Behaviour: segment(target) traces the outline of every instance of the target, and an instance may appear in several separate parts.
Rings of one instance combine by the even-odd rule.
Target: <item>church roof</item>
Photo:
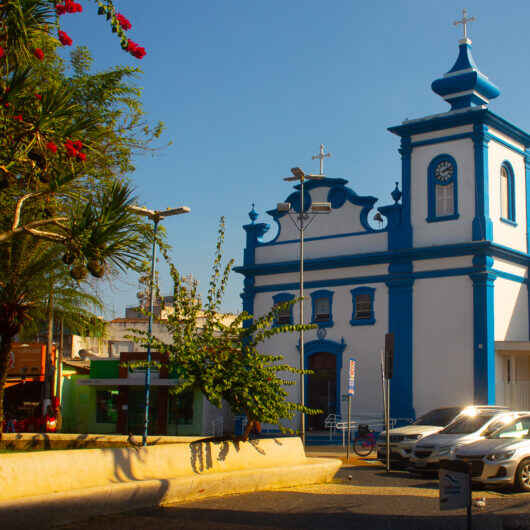
[[[500,95],[500,90],[478,69],[471,52],[471,41],[468,37],[459,41],[459,54],[453,67],[442,77],[434,81],[431,86],[433,91],[447,101],[451,106],[451,110],[466,108],[475,105],[487,105],[491,99],[495,98]]]

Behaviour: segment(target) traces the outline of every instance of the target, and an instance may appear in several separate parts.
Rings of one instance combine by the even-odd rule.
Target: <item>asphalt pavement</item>
[[[174,529],[264,530],[277,529],[300,529],[427,530],[463,530],[467,529],[465,511],[459,510],[441,512],[439,508],[437,476],[415,477],[401,471],[387,472],[376,460],[353,457],[350,462],[343,465],[332,483],[221,497],[164,506],[97,518],[60,527],[64,530],[151,529],[157,530]],[[473,499],[484,507],[473,507],[473,530],[530,530],[530,493],[520,493],[509,490],[494,490],[474,489]],[[340,456],[340,451],[325,449],[321,451],[313,449],[309,456],[320,454]]]

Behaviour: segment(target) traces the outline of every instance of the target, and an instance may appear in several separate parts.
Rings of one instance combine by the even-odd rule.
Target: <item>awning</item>
[[[109,378],[97,379],[78,379],[76,383],[83,386],[144,386],[144,380],[139,378]],[[166,387],[178,385],[178,379],[174,379],[152,378],[150,384],[152,386],[157,386]]]
[[[509,355],[519,355],[530,356],[530,341],[495,341],[495,351],[502,354]]]

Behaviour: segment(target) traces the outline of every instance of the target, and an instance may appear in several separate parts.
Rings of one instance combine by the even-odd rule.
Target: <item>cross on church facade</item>
[[[467,18],[467,11],[465,8],[461,11],[463,16],[461,20],[454,21],[453,25],[457,26],[462,23],[463,29],[463,39],[467,39],[468,38],[467,31],[467,23],[474,21],[475,21],[475,17],[471,17]]]
[[[321,144],[320,147],[320,151],[318,155],[316,155],[312,156],[312,160],[314,160],[319,159],[320,163],[320,175],[323,175],[323,164],[324,158],[332,156],[331,155],[331,153],[325,153],[323,144]]]

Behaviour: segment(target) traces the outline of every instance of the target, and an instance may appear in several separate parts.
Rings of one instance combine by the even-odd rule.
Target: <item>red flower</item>
[[[21,114],[20,114],[13,116],[13,119],[18,121],[21,122],[23,121],[23,118]]]
[[[146,51],[144,47],[137,47],[132,53],[133,56],[138,59],[142,59],[146,54]]]
[[[71,13],[82,12],[82,5],[71,0],[65,0],[65,8],[67,13]]]
[[[5,52],[3,48],[2,47],[1,45],[0,47],[0,58],[4,56],[5,54]]]
[[[37,48],[33,50],[33,53],[36,58],[41,61],[44,59],[44,53],[41,48]]]
[[[33,94],[35,95],[35,98],[41,101],[42,99],[42,95],[41,95],[37,93]]]
[[[116,16],[116,17],[122,29],[126,30],[126,31],[132,28],[132,26],[129,20],[120,13],[119,12]]]
[[[68,156],[70,157],[74,157],[76,156],[78,152],[76,148],[74,146],[71,140],[67,140],[64,145],[65,148]]]
[[[77,155],[76,155],[79,160],[84,161],[86,160],[86,154],[81,152],[78,152]]]
[[[4,107],[7,108],[9,108],[11,106],[9,102],[5,102],[7,103],[4,103]]]
[[[72,40],[68,35],[66,32],[58,30],[58,36],[60,41],[62,45],[67,46],[71,46],[73,41]]]
[[[57,4],[56,7],[56,12],[58,16],[62,15],[66,13],[66,6],[63,4]]]
[[[78,150],[81,150],[83,147],[83,145],[81,141],[77,140],[73,142],[72,142],[74,147]]]
[[[57,146],[53,141],[49,141],[46,145],[46,148],[54,153],[58,152],[57,151]]]

